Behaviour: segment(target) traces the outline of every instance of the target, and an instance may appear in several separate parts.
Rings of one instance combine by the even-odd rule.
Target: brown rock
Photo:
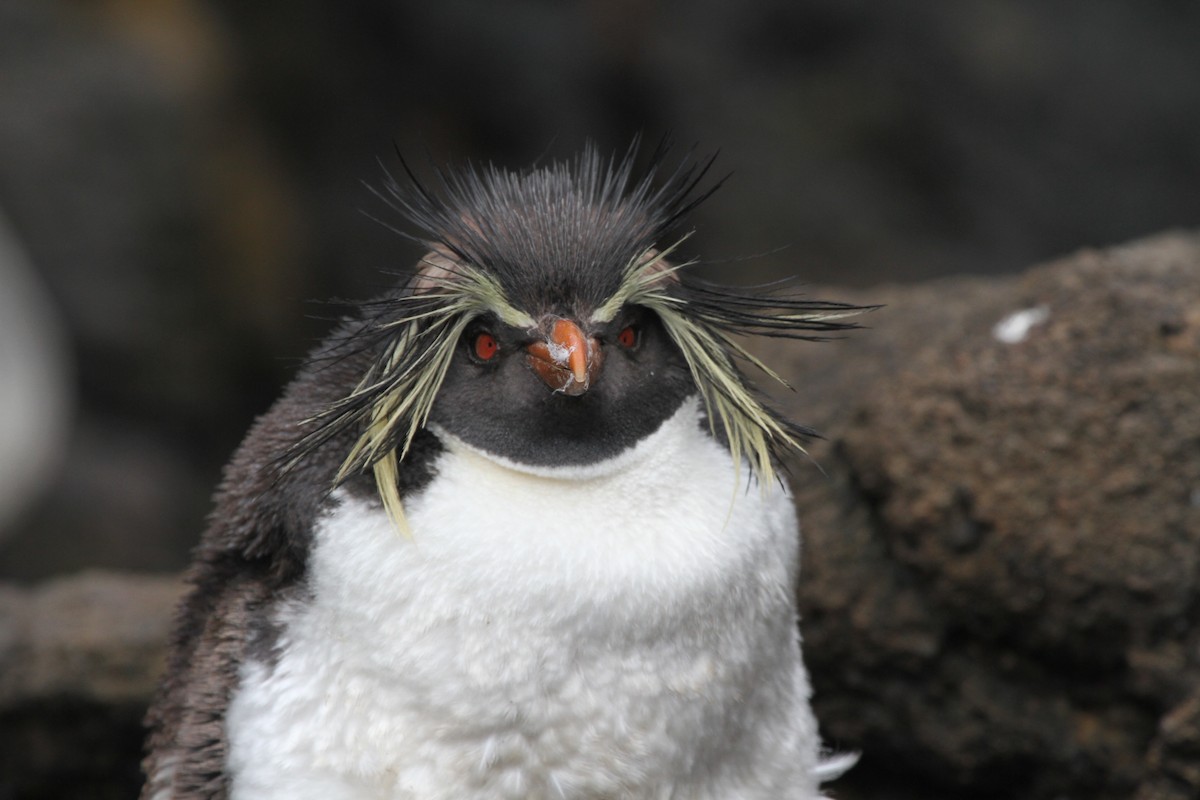
[[[141,719],[162,668],[173,609],[184,586],[178,578],[90,572],[30,589],[0,586],[0,797],[130,797],[140,783],[138,766],[143,738]]]
[[[1200,632],[1195,625],[1200,555],[1200,236],[1173,234],[1102,252],[1087,251],[1012,279],[951,281],[877,291],[855,299],[888,305],[866,321],[874,328],[834,347],[787,348],[785,374],[801,376],[798,394],[783,400],[794,417],[817,424],[830,439],[812,450],[828,478],[799,463],[794,470],[798,503],[806,530],[803,597],[806,656],[814,673],[819,718],[833,741],[865,749],[861,773],[894,771],[930,789],[1011,797],[1126,797],[1156,769],[1196,769],[1200,758],[1160,733],[1155,758],[1145,759],[1161,718],[1200,683]],[[1023,334],[1010,315],[1027,309]]]

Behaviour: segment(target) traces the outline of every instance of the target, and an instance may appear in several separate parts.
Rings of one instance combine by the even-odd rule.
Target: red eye
[[[617,342],[623,347],[629,349],[633,348],[637,343],[637,330],[632,326],[627,326],[618,333]]]
[[[499,346],[494,336],[489,333],[484,332],[477,335],[474,341],[473,349],[476,357],[482,361],[491,361],[497,354]]]

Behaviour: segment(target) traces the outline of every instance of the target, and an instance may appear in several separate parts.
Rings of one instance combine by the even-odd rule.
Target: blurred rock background
[[[389,216],[366,189],[400,151],[416,163],[478,159],[515,167],[575,153],[586,139],[620,151],[637,132],[722,151],[716,169],[733,177],[697,214],[691,247],[723,278],[749,281],[796,273],[830,297],[889,303],[853,341],[775,354],[802,390],[783,402],[829,436],[813,454],[829,475],[796,464],[797,492],[807,527],[806,633],[822,719],[836,742],[868,752],[840,796],[907,797],[1189,797],[1200,784],[1200,706],[1195,699],[1200,435],[1195,416],[1200,258],[1185,234],[1011,278],[1034,263],[1200,222],[1200,5],[1187,2],[870,3],[823,0],[513,2],[358,0],[0,0],[0,582],[0,797],[128,797],[136,783],[137,721],[170,601],[224,460],[339,309],[313,300],[369,296],[387,268],[408,265],[417,253],[367,215]],[[991,326],[1023,307],[1048,309],[1025,341],[1001,348]],[[165,576],[120,580],[91,568]]]

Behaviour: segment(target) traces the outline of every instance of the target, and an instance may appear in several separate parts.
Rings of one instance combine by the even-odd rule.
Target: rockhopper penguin
[[[742,374],[746,366],[767,370],[739,341],[744,333],[814,339],[851,326],[843,318],[860,309],[767,289],[734,289],[697,280],[677,256],[682,218],[709,193],[699,186],[710,163],[684,158],[670,168],[660,150],[645,173],[634,173],[634,151],[609,159],[590,148],[574,161],[512,173],[489,167],[442,170],[431,188],[409,175],[380,191],[427,253],[386,295],[364,305],[321,346],[271,411],[258,420],[229,466],[189,576],[192,589],[181,607],[168,671],[151,712],[144,800],[580,798],[810,799],[853,759],[822,756],[797,630],[798,529],[777,459],[807,434],[766,407]]]

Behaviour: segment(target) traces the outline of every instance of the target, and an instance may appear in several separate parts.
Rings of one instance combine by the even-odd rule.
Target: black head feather
[[[640,177],[635,178],[636,141],[622,157],[602,157],[594,147],[588,147],[573,161],[515,173],[492,166],[437,170],[437,190],[422,184],[401,158],[407,181],[402,183],[387,173],[384,191],[376,193],[417,229],[410,236],[431,249],[448,254],[456,263],[473,265],[495,278],[512,304],[536,317],[560,307],[577,312],[597,307],[615,293],[623,277],[623,268],[633,259],[664,241],[694,207],[719,187],[720,181],[700,191],[699,186],[713,163],[713,156],[701,161],[685,158],[671,169],[667,168],[668,145],[659,145]]]

